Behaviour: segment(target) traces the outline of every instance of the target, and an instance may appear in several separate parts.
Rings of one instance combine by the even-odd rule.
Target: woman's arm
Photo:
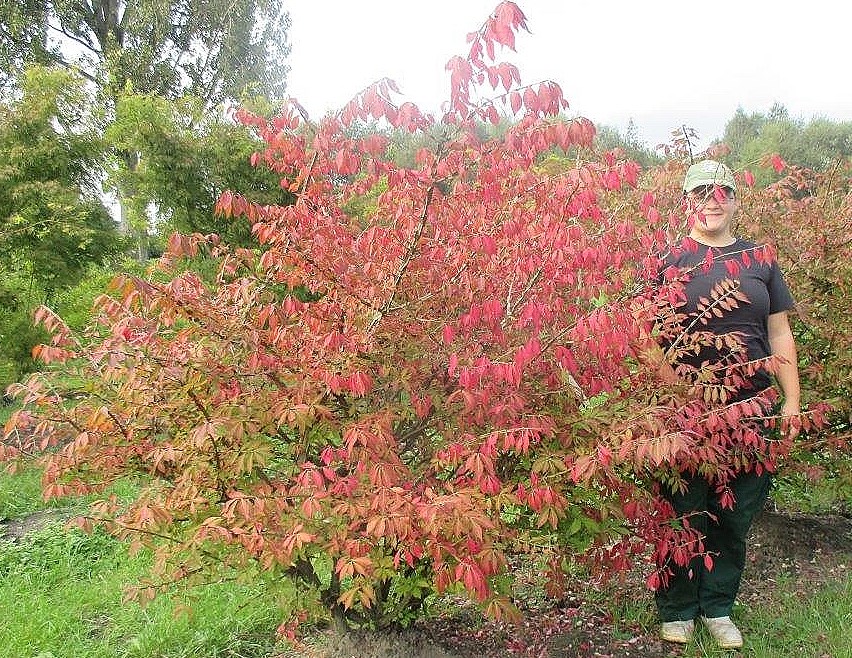
[[[800,412],[800,386],[795,342],[790,326],[787,312],[781,312],[768,315],[768,337],[772,355],[781,357],[783,361],[775,374],[777,380],[783,392],[784,400],[781,410],[782,418],[789,419],[798,416]],[[798,433],[797,428],[791,427],[791,431],[794,435]]]

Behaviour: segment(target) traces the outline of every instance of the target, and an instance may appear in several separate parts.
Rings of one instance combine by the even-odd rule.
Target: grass
[[[852,513],[852,454],[808,455],[803,457],[812,464],[821,468],[819,477],[809,477],[805,472],[797,471],[790,472],[782,471],[776,482],[773,498],[779,506],[786,510],[815,514],[830,512]]]
[[[3,471],[3,464],[0,465],[0,520],[9,519],[19,519],[35,513],[49,510],[62,511],[69,516],[87,509],[90,499],[86,498],[44,500],[41,491],[41,470],[35,467],[26,468],[18,471],[13,475]],[[132,491],[132,484],[122,484],[116,488],[115,493],[120,497],[129,495]]]
[[[281,610],[289,608],[289,594],[279,586],[259,579],[249,584],[219,583],[159,597],[145,607],[122,600],[125,587],[136,582],[152,566],[149,553],[129,556],[123,544],[100,530],[90,534],[66,529],[63,522],[49,519],[46,524],[15,541],[0,539],[0,609],[4,620],[0,627],[0,658],[260,658],[274,655],[280,648],[275,631],[281,620]],[[0,474],[0,519],[17,519],[52,508],[66,517],[83,508],[85,500],[74,501],[71,507],[61,508],[62,502],[41,500],[38,469],[29,469],[13,475]]]
[[[735,608],[733,618],[741,628],[746,639],[744,648],[739,652],[725,651],[717,648],[705,630],[698,626],[693,643],[680,655],[698,658],[712,658],[735,655],[756,658],[776,658],[780,656],[794,656],[798,658],[849,658],[852,654],[852,636],[849,632],[852,621],[852,576],[847,575],[845,579],[829,585],[807,597],[800,596],[791,582],[781,582],[775,600],[763,607],[746,611],[741,607]]]
[[[779,610],[755,610],[749,622],[750,642],[755,656],[788,655],[802,658],[832,656],[839,658],[852,656],[852,635],[848,632],[852,624],[852,577],[847,576],[844,581],[833,584],[805,599],[790,593],[785,593]]]
[[[55,520],[15,541],[0,540],[0,658],[271,658],[285,654],[285,646],[276,640],[275,630],[291,604],[291,594],[275,583],[259,577],[245,584],[222,583],[159,597],[146,607],[122,602],[123,589],[148,571],[151,558],[145,553],[129,557],[123,544],[104,533],[83,534]],[[701,658],[736,655],[763,658],[794,655],[798,658],[852,658],[852,576],[847,575],[818,590],[803,592],[801,580],[779,574],[769,601],[752,608],[738,605],[733,614],[747,637],[746,647],[739,654],[718,650],[700,627],[692,644],[674,655]],[[0,519],[19,519],[49,509],[60,515],[81,510],[86,500],[64,501],[45,502],[40,497],[39,470],[32,468],[12,475],[0,472]],[[623,593],[612,598],[599,591],[597,598],[589,594],[589,603],[610,613],[612,638],[624,640],[637,629],[654,634],[656,622],[649,593]],[[132,482],[118,488],[119,495],[132,496]]]
[[[123,587],[134,580],[150,566],[148,555],[129,558],[122,545],[104,533],[84,534],[55,524],[46,526],[19,543],[8,543],[0,549],[0,606],[6,611],[0,631],[0,655],[4,658],[177,658],[204,657],[252,658],[270,655],[275,647],[275,631],[278,621],[274,596],[259,583],[252,586],[214,585],[195,591],[193,601],[160,597],[146,607],[121,602]],[[192,614],[180,614],[181,604],[188,604]]]

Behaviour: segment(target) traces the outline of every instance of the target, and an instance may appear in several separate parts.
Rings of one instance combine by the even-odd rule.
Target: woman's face
[[[707,185],[698,187],[686,194],[690,210],[693,214],[695,223],[692,228],[693,237],[703,237],[711,239],[727,238],[731,236],[731,225],[738,206],[734,190],[727,187]]]

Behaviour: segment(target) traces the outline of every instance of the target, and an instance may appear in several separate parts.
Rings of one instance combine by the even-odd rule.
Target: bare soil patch
[[[4,539],[8,541],[16,541],[23,537],[27,534],[38,530],[51,522],[68,520],[71,515],[70,511],[63,509],[45,509],[17,519],[0,520],[0,539]]]
[[[486,658],[528,657],[627,658],[633,657],[658,658],[686,655],[686,649],[658,640],[651,593],[644,587],[644,573],[638,570],[619,581],[604,585],[580,584],[559,603],[525,610],[521,625],[513,625],[485,620],[471,608],[462,604],[451,614],[420,622],[409,632],[397,635],[359,635],[340,640],[329,634],[319,634],[296,654],[308,658]],[[852,517],[841,514],[821,515],[789,514],[767,509],[756,520],[752,530],[748,562],[739,601],[753,607],[772,605],[779,579],[784,579],[786,591],[800,592],[803,600],[827,584],[845,579],[852,568]],[[612,611],[627,608],[646,610],[640,623],[614,618]]]

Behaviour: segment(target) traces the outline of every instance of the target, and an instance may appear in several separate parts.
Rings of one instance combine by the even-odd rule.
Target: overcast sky
[[[709,2],[678,0],[517,0],[531,32],[518,35],[517,54],[504,50],[507,59],[518,65],[524,85],[547,79],[560,83],[572,113],[624,130],[632,118],[641,140],[652,146],[669,139],[670,131],[685,123],[697,131],[702,141],[721,136],[726,122],[740,106],[747,112],[766,113],[775,101],[782,103],[794,118],[811,119],[817,115],[836,120],[852,120],[852,88],[850,84],[849,23],[834,0],[716,0]],[[315,118],[340,107],[362,89],[383,76],[397,81],[404,98],[432,112],[448,97],[449,76],[444,66],[453,55],[466,53],[466,34],[479,28],[497,5],[498,0],[427,0],[415,3],[404,0],[284,0],[292,21],[289,37],[292,45],[288,90]]]

